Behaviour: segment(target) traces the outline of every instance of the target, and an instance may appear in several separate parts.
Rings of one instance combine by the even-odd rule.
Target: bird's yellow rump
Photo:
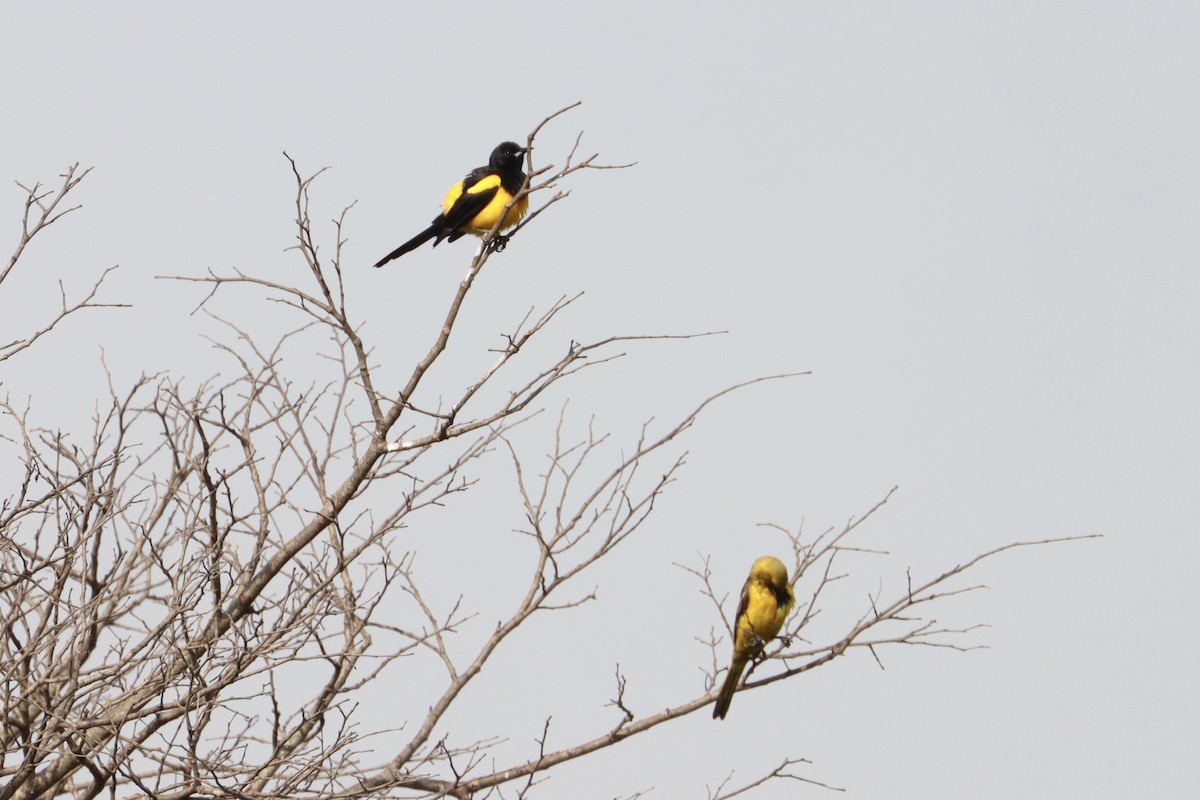
[[[378,267],[415,249],[432,238],[435,246],[444,240],[454,241],[468,233],[482,237],[492,230],[504,215],[500,230],[510,229],[518,223],[528,210],[528,196],[520,197],[504,216],[505,209],[521,189],[526,179],[522,166],[525,149],[513,142],[503,142],[493,150],[487,166],[476,168],[448,191],[442,204],[443,210],[426,229],[394,250],[373,266]]]
[[[756,560],[742,589],[734,626],[734,654],[728,673],[713,710],[713,718],[724,719],[744,670],[750,660],[760,657],[766,644],[778,635],[796,602],[785,564],[774,556],[765,556]]]

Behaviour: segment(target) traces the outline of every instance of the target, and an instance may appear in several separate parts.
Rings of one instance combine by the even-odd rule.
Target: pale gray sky
[[[711,614],[674,563],[711,555],[720,581],[735,593],[752,559],[785,545],[763,522],[820,530],[864,511],[896,484],[902,488],[872,524],[871,542],[894,555],[861,562],[864,589],[902,586],[906,566],[926,576],[1009,540],[1103,533],[1104,539],[1007,554],[978,573],[992,590],[945,607],[947,622],[986,622],[982,652],[883,651],[884,672],[864,652],[792,681],[738,696],[724,724],[701,712],[556,773],[540,796],[610,798],[655,786],[652,797],[699,797],[733,768],[747,781],[789,755],[813,760],[804,773],[865,798],[1184,797],[1200,740],[1198,608],[1200,409],[1200,6],[1190,2],[769,3],[520,3],[6,4],[0,14],[1,179],[51,182],[72,161],[96,167],[77,197],[86,207],[44,237],[0,302],[6,325],[56,303],[55,282],[84,289],[99,269],[120,263],[105,297],[136,305],[72,320],[31,357],[4,365],[3,391],[31,397],[44,425],[82,429],[103,383],[101,348],[118,381],[163,368],[197,381],[227,365],[202,337],[215,327],[188,314],[203,293],[152,277],[237,268],[282,276],[301,267],[289,246],[293,187],[284,149],[307,171],[332,167],[313,187],[318,220],[354,201],[347,250],[358,311],[376,335],[421,347],[465,268],[472,244],[425,249],[380,272],[368,265],[429,222],[445,189],[504,139],[521,140],[547,114],[578,99],[584,103],[539,138],[539,161],[559,161],[580,129],[585,149],[637,168],[577,176],[571,194],[490,263],[461,336],[484,343],[560,295],[587,292],[555,334],[560,340],[728,329],[725,337],[647,347],[546,401],[629,441],[644,418],[672,419],[717,388],[763,374],[812,369],[813,376],[752,388],[715,406],[688,437],[689,464],[640,539],[614,557],[596,603],[537,630],[572,629],[555,647],[530,634],[471,691],[498,695],[490,716],[454,719],[455,733],[507,735],[509,753],[526,753],[551,713],[565,742],[605,728],[615,662],[629,676],[632,706],[644,714],[699,694]],[[0,194],[5,247],[15,242],[22,193],[10,183]],[[824,791],[781,783],[758,797],[822,796]],[[464,529],[489,525],[488,509],[463,509]],[[494,566],[482,548],[467,572]]]

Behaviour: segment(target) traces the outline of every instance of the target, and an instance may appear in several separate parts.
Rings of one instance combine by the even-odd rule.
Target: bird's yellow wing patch
[[[493,228],[503,212],[505,207],[512,199],[512,195],[502,187],[500,176],[492,174],[485,177],[473,184],[466,192],[464,197],[463,182],[459,182],[448,191],[443,202],[444,215],[449,216],[455,205],[460,202],[471,203],[483,195],[491,194],[492,198],[459,229],[477,235],[483,235]],[[501,230],[513,227],[521,220],[528,210],[528,197],[522,199],[509,211]]]

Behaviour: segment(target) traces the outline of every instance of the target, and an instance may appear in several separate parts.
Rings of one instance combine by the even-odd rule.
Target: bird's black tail
[[[391,252],[375,264],[374,267],[378,268],[391,261],[415,249],[436,236],[440,227],[436,222],[429,227]]]

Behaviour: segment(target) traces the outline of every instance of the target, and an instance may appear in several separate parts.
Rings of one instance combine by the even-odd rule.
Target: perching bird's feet
[[[497,233],[492,239],[489,244],[489,252],[495,253],[502,252],[506,247],[511,236]]]

